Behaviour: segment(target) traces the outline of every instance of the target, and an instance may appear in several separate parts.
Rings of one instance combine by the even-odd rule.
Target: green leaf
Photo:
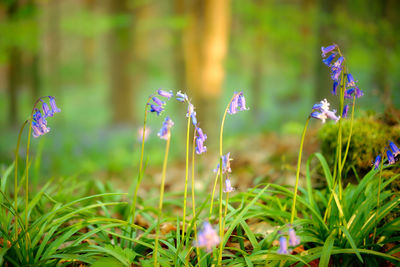
[[[323,247],[320,260],[319,267],[323,267],[328,266],[331,254],[335,239],[336,231],[336,229],[334,229],[326,240]]]

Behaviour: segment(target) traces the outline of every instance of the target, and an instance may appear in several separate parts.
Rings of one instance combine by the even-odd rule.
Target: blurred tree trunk
[[[216,106],[218,98],[222,92],[222,86],[225,74],[224,63],[227,51],[229,31],[230,15],[230,0],[206,0],[202,1],[196,0],[188,2],[189,25],[185,28],[184,35],[184,52],[186,72],[186,76],[188,87],[193,93],[200,120],[206,123],[205,127],[207,131],[211,131],[216,128],[212,119],[216,116]],[[207,125],[209,121],[210,125]]]
[[[83,53],[85,69],[85,84],[89,85],[89,86],[93,85],[94,81],[95,63],[95,57],[96,41],[94,37],[90,36],[85,36],[83,39]],[[84,0],[83,4],[86,12],[94,12],[94,11],[96,7],[96,1],[94,0]]]
[[[134,121],[133,110],[133,94],[130,67],[132,56],[132,38],[131,34],[132,20],[132,16],[131,11],[128,6],[128,0],[121,0],[117,1],[113,0],[109,0],[109,8],[111,15],[115,16],[120,15],[131,15],[128,22],[116,24],[110,32],[109,40],[110,80],[110,87],[112,114],[112,119],[114,123],[129,123]]]
[[[22,57],[22,53],[19,47],[12,45],[8,51],[8,60],[7,83],[9,102],[9,111],[8,118],[10,126],[16,126],[18,122],[18,100],[17,95],[20,84],[21,75]],[[15,16],[18,12],[18,5],[17,1],[16,1],[9,4],[7,10],[7,19],[11,20],[15,19]]]
[[[182,39],[183,32],[180,27],[174,30],[174,38],[173,55],[175,74],[175,85],[178,90],[185,90],[186,86],[185,67],[184,57],[183,52],[183,37]],[[183,17],[185,9],[185,0],[174,0],[174,15],[179,17]]]

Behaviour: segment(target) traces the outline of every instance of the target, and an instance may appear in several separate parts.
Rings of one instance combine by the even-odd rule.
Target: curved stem
[[[308,117],[305,125],[303,131],[301,139],[298,157],[297,169],[296,174],[296,179],[294,193],[292,209],[291,214],[290,224],[293,224],[293,222],[296,210],[296,203],[298,187],[300,173],[301,161],[302,154],[306,131],[311,117]]]
[[[211,221],[211,218],[213,209],[214,197],[216,189],[217,183],[218,183],[219,171],[217,171],[217,175],[216,175],[214,184],[212,192],[210,207],[209,217],[209,221]]]
[[[341,167],[340,172],[342,172],[344,166],[348,153],[351,140],[353,128],[354,118],[355,100],[355,95],[353,96],[352,111],[352,115],[350,125],[350,129],[347,143],[345,152],[342,163]]]
[[[193,224],[194,236],[196,244],[197,244],[198,241],[197,236],[197,229],[196,222],[195,218],[196,218],[195,199],[195,178],[194,180],[195,172],[195,154],[196,138],[196,134],[197,130],[195,128],[193,136],[192,153],[192,208],[193,218],[192,222]],[[200,250],[198,246],[196,246],[196,252],[198,260],[199,263],[200,261]]]
[[[144,152],[145,134],[147,119],[148,108],[148,104],[151,99],[152,96],[150,96],[147,101],[145,107],[144,115],[143,132],[141,148],[141,154],[139,166],[139,171],[136,183],[135,188],[134,194],[132,202],[131,213],[130,217],[128,221],[131,221],[133,224],[135,220],[137,196],[140,185],[143,175],[143,162]],[[134,229],[131,229],[131,234],[133,230]]]
[[[22,133],[25,126],[27,125],[28,121],[26,120],[23,124],[19,132],[16,149],[15,153],[14,180],[14,206],[15,212],[17,215],[18,211],[18,164],[19,150]],[[17,216],[15,218],[15,233],[16,241],[18,236],[18,231]]]
[[[184,242],[185,230],[186,217],[186,213],[187,193],[188,180],[189,156],[189,146],[190,128],[191,116],[188,116],[187,125],[187,129],[186,148],[186,157],[185,176],[185,180],[184,199],[183,213],[182,226],[182,243]]]
[[[170,138],[169,136],[166,142],[166,146],[164,159],[162,171],[162,177],[160,191],[159,210],[157,224],[155,243],[154,258],[155,256],[154,265],[155,267],[158,266],[157,259],[158,261],[158,248],[159,244],[158,244],[160,228],[160,222],[162,218],[162,210],[163,204],[164,190],[165,184],[166,172],[170,142]]]

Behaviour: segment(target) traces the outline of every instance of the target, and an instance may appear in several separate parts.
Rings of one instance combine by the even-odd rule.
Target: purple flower
[[[336,111],[337,110],[329,110],[329,106],[330,106],[329,102],[325,99],[319,103],[314,105],[311,112],[310,116],[314,118],[319,119],[324,123],[328,117],[336,122],[341,118],[335,115]]]
[[[161,100],[160,99],[156,97],[152,97],[152,99],[157,105],[162,107],[162,106],[166,104],[166,102]]]
[[[231,173],[232,171],[230,165],[230,161],[233,159],[230,159],[230,152],[226,153],[228,154],[222,156],[222,172],[225,173]],[[217,168],[213,170],[216,173],[218,173],[220,169],[220,165],[218,162],[217,167]]]
[[[353,98],[352,97],[352,95],[354,92],[355,91],[354,88],[349,88],[351,89],[346,90],[344,94],[344,98],[349,99]]]
[[[289,236],[289,245],[292,246],[298,246],[300,243],[300,239],[296,234],[294,229],[293,228],[289,228],[288,232]]]
[[[220,239],[217,233],[213,228],[210,223],[206,221],[206,222],[203,223],[203,227],[201,231],[199,231],[197,244],[194,244],[198,247],[202,247],[205,248],[207,252],[211,252],[213,248],[213,247],[217,246],[220,242]]]
[[[188,97],[187,97],[186,93],[181,93],[183,92],[179,91],[176,93],[176,100],[181,101],[179,102],[183,102],[188,101]]]
[[[289,254],[287,241],[286,237],[282,236],[279,239],[280,247],[277,252],[279,254]]]
[[[34,138],[40,137],[38,136],[45,134],[42,131],[41,127],[39,125],[36,121],[32,121],[32,127],[33,133],[32,133]]]
[[[197,154],[201,154],[207,151],[207,147],[205,146],[204,145],[204,140],[202,138],[198,137],[196,139],[196,152]]]
[[[330,53],[332,51],[336,48],[336,45],[334,44],[332,45],[331,45],[327,47],[321,47],[322,54],[322,58],[323,56],[325,59],[326,55],[326,54]]]
[[[193,125],[196,127],[197,123],[196,111],[195,113],[194,109],[194,105],[189,102],[188,109],[186,116],[187,117],[189,117],[190,116],[192,120]]]
[[[50,109],[46,102],[43,101],[42,104],[42,108],[44,115],[45,119],[47,117],[52,117],[54,114]]]
[[[171,128],[174,124],[172,120],[167,116],[164,121],[163,124],[162,129],[161,127],[159,134],[158,132],[158,136],[160,137],[160,139],[168,140],[170,137],[170,130]]]
[[[379,167],[381,160],[381,155],[378,155],[375,159],[374,164],[373,162],[374,168],[374,170],[377,170]]]
[[[231,182],[229,178],[225,179],[225,187],[224,192],[226,193],[230,192],[228,193],[235,191],[235,189],[231,186]]]
[[[336,56],[336,53],[332,53],[329,57],[322,60],[323,63],[329,67],[330,67],[331,64],[333,60]]]
[[[151,112],[155,112],[158,114],[156,115],[160,115],[164,109],[163,108],[162,106],[151,104],[149,104],[151,108],[150,111]]]
[[[340,56],[336,62],[332,65],[331,69],[332,71],[341,70],[342,68],[341,66],[344,60],[344,57],[342,56]]]
[[[337,88],[339,84],[339,82],[335,80],[333,83],[333,87],[332,92],[333,95],[337,95]]]
[[[335,81],[339,81],[341,72],[342,70],[342,68],[337,68],[339,69],[332,70],[331,77],[332,80]]]
[[[356,86],[356,82],[353,77],[352,74],[348,73],[350,74],[347,74],[347,85],[345,86],[350,87],[354,87]]]
[[[239,105],[238,103],[239,97],[239,93],[238,95],[235,91],[235,95],[230,104],[228,112],[230,114],[235,114],[239,111],[237,110]]]
[[[243,92],[241,92],[238,98],[238,105],[240,109],[240,111],[249,110],[249,108],[246,108],[246,102],[245,98],[243,94]]]
[[[159,89],[157,92],[160,96],[168,98],[168,101],[173,95],[173,93],[171,89],[169,92]]]
[[[389,145],[394,154],[395,157],[400,154],[400,151],[398,147],[391,141],[389,141]]]
[[[395,159],[391,151],[392,150],[387,150],[386,154],[387,152],[388,164],[390,165],[395,163]]]
[[[342,116],[343,118],[347,118],[348,114],[349,106],[350,105],[346,104],[343,109]]]
[[[207,135],[203,133],[202,129],[199,127],[197,127],[198,138],[199,138],[204,141],[207,139]]]
[[[49,96],[50,102],[49,100],[50,104],[53,114],[59,112],[61,112],[61,110],[57,107],[55,102],[55,98],[51,96]]]
[[[355,94],[356,98],[359,98],[364,95],[363,91],[361,90],[357,87],[355,87]]]

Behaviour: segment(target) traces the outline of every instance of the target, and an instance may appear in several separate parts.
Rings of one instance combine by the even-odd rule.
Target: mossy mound
[[[390,125],[383,121],[371,116],[355,119],[353,123],[353,130],[348,155],[343,170],[344,177],[354,177],[354,172],[349,172],[354,166],[360,178],[361,177],[372,168],[372,163],[376,156],[382,152],[388,145],[389,140],[394,141],[399,147],[400,143],[400,124]],[[323,126],[320,130],[318,134],[321,150],[323,154],[331,165],[332,167],[335,159],[337,140],[337,136],[339,124],[332,124],[330,123]],[[346,147],[350,130],[351,122],[349,119],[342,122],[342,131],[343,135],[342,150],[342,158]]]

